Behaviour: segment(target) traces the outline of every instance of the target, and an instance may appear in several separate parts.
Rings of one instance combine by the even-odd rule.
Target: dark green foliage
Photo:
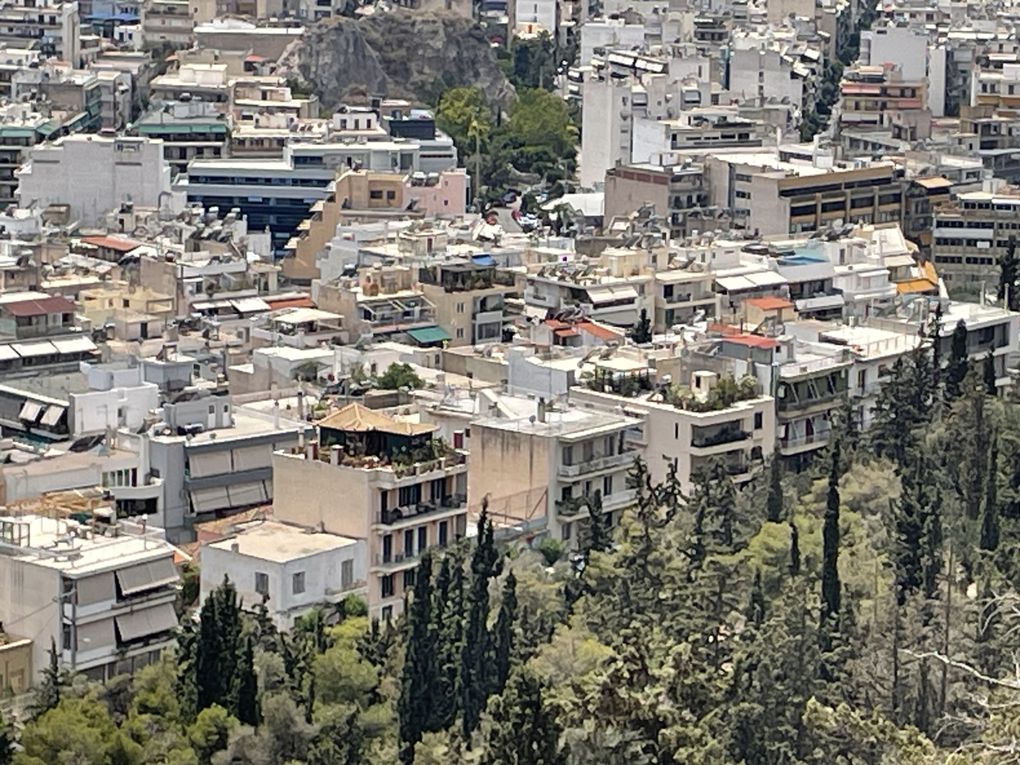
[[[965,322],[961,319],[954,329],[951,339],[950,354],[945,372],[945,390],[946,398],[951,401],[959,397],[962,391],[961,387],[969,369],[967,345],[967,330]]]
[[[791,521],[790,526],[790,548],[788,570],[791,577],[796,577],[800,574],[801,568],[801,555],[799,545],[799,532],[795,523]]]
[[[651,342],[653,338],[652,323],[648,316],[646,309],[642,308],[639,317],[638,321],[634,324],[629,333],[631,340],[635,343],[642,344]]]
[[[609,519],[603,510],[601,491],[596,490],[587,501],[589,513],[589,534],[584,551],[586,556],[592,552],[608,552],[612,546],[612,534],[609,524]]]
[[[382,389],[389,390],[397,390],[406,388],[417,389],[423,387],[424,381],[417,375],[409,364],[401,363],[393,363],[387,368],[386,372],[377,379],[377,386]]]
[[[6,721],[2,713],[0,713],[0,765],[10,765],[13,761],[14,736],[12,727]]]
[[[784,492],[782,482],[782,466],[778,455],[772,459],[769,470],[769,484],[766,502],[766,520],[773,523],[778,523],[782,521],[785,515],[784,510]]]
[[[840,452],[838,446],[832,452],[825,512],[823,522],[823,544],[821,582],[822,612],[823,622],[832,620],[839,615],[842,589],[838,566],[840,547],[840,503],[839,484],[840,472],[839,468]]]
[[[436,685],[432,674],[436,671],[434,633],[431,628],[432,611],[431,586],[431,556],[427,553],[423,556],[416,572],[414,589],[408,606],[407,629],[407,646],[401,681],[401,692],[398,708],[398,717],[400,722],[401,760],[407,764],[413,761],[414,747],[427,727],[429,716],[429,690]]]
[[[485,732],[483,765],[567,765],[567,755],[560,743],[562,729],[553,710],[545,703],[542,682],[533,674],[523,669],[515,672],[509,681],[505,694],[495,697],[490,713],[491,725]]]
[[[997,482],[998,484],[998,440],[993,437],[988,462],[988,476],[985,483],[985,496],[979,545],[980,549],[987,551],[994,551],[998,548],[1000,540],[1000,527]]]
[[[509,676],[515,642],[515,634],[517,613],[516,578],[511,570],[505,578],[502,594],[502,600],[493,632],[494,660],[493,680],[490,693],[495,694],[501,693]]]
[[[37,716],[57,707],[60,701],[68,680],[67,676],[61,669],[55,641],[52,637],[48,655],[48,663],[42,674],[42,678],[36,690],[35,696],[32,707],[32,715]]]
[[[254,654],[255,638],[250,634],[242,640],[240,653],[237,659],[237,663],[234,677],[231,682],[233,686],[231,696],[235,704],[236,716],[240,722],[253,726],[258,725],[260,718],[258,692],[258,686],[254,664]]]
[[[509,77],[513,85],[518,88],[548,88],[554,84],[557,66],[555,43],[547,31],[537,36],[528,38],[515,37],[510,50],[512,65]]]
[[[999,279],[997,293],[998,299],[1004,301],[1004,306],[1013,311],[1020,309],[1020,271],[1020,261],[1017,257],[1015,236],[1010,234],[1005,252],[999,260]]]
[[[995,396],[998,394],[997,377],[995,366],[995,357],[991,351],[986,356],[983,362],[983,380],[986,393],[991,396]]]

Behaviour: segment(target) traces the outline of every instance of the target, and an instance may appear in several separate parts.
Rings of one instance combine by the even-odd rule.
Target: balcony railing
[[[451,494],[435,502],[423,502],[380,511],[376,516],[376,523],[386,525],[393,525],[404,521],[418,519],[432,514],[436,514],[460,508],[466,506],[466,496],[462,494]]]
[[[827,442],[832,432],[827,430],[808,435],[791,437],[780,439],[780,449],[786,449],[815,444],[823,444]]]
[[[692,437],[692,446],[698,448],[704,448],[742,441],[750,437],[751,433],[741,429],[733,429],[727,428],[727,429],[705,434],[694,434]]]
[[[420,556],[417,552],[408,554],[402,553],[394,553],[389,555],[383,554],[376,554],[374,557],[374,566],[392,566],[397,567],[412,563],[416,564]]]
[[[585,474],[613,468],[631,463],[635,455],[633,451],[624,451],[616,454],[597,457],[574,464],[560,464],[558,472],[561,477],[574,477]]]

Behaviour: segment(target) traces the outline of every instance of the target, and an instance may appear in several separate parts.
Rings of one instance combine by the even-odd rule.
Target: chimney
[[[280,411],[279,400],[275,400],[273,406],[273,426],[276,431],[280,428]]]
[[[232,542],[230,546],[231,552],[235,553],[239,553],[240,548],[239,544],[236,540]]]
[[[544,397],[540,397],[538,402],[537,409],[537,418],[538,422],[545,423],[546,421],[546,403]]]

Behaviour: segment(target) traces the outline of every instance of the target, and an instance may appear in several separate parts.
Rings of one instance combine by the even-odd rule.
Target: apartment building
[[[190,46],[195,22],[188,0],[145,0],[141,5],[140,21],[143,44],[146,49],[165,47],[170,48],[184,48]]]
[[[225,155],[231,131],[227,118],[213,103],[193,100],[156,104],[132,124],[130,132],[138,135],[162,140],[166,159],[174,176],[185,173],[190,162],[195,159],[218,159]]]
[[[37,3],[33,0],[17,0],[0,7],[0,43],[15,47],[38,45],[41,54],[48,57],[57,57],[75,66],[80,66],[81,48],[79,6],[77,2],[67,2]]]
[[[661,390],[672,388],[671,382],[659,380],[660,389],[627,396],[613,391],[613,382],[608,386],[610,390],[594,390],[588,385],[571,388],[570,401],[579,407],[610,411],[622,411],[628,416],[638,418],[641,424],[628,432],[628,442],[643,454],[654,483],[665,480],[670,466],[674,464],[684,491],[691,491],[696,475],[712,461],[720,460],[735,483],[744,483],[773,455],[776,443],[776,407],[773,397],[760,394],[757,384],[735,403],[729,403],[711,392],[719,384],[720,376],[715,372],[700,370],[693,373],[687,386],[678,386],[664,396]]]
[[[82,521],[31,513],[0,516],[0,577],[6,583],[0,592],[0,620],[6,628],[32,642],[32,666],[37,674],[47,666],[51,642],[57,646],[59,666],[100,681],[131,672],[158,659],[161,652],[174,644],[178,622],[174,607],[179,577],[174,562],[174,552],[159,529],[118,520],[108,507],[73,515]]]
[[[761,122],[740,117],[737,107],[715,107],[701,106],[682,112],[678,117],[670,119],[651,119],[636,117],[633,121],[632,145],[630,161],[635,164],[648,163],[660,166],[678,164],[678,152],[690,152],[696,150],[741,147],[761,147],[767,130]]]
[[[817,231],[838,221],[874,223],[902,222],[906,184],[899,169],[890,162],[838,162],[816,151],[813,159],[807,160],[780,152],[773,153],[715,153],[707,155],[705,169],[711,204],[732,210],[735,225],[764,236]]]
[[[697,270],[690,268],[656,271],[654,280],[655,306],[653,323],[656,331],[665,331],[677,324],[688,323],[700,317],[710,319],[717,315],[719,296],[714,290],[714,275],[709,269]]]
[[[136,206],[159,209],[168,206],[171,188],[171,169],[164,156],[163,141],[141,137],[112,137],[97,135],[70,135],[32,148],[28,160],[16,174],[19,184],[17,195],[21,206],[42,205],[67,205],[71,217],[84,225],[96,225],[105,220],[106,214],[119,208],[126,201]]]
[[[491,256],[480,255],[467,259],[449,259],[437,265],[419,268],[418,277],[424,297],[434,306],[437,324],[444,329],[450,339],[450,346],[473,345],[502,341],[503,326],[507,319],[505,312],[505,297],[514,291],[514,277],[512,273],[499,270]]]
[[[364,595],[367,576],[367,558],[365,541],[273,520],[257,519],[236,525],[225,538],[203,545],[200,590],[201,602],[228,577],[237,589],[239,597],[248,609],[265,601],[271,619],[279,630],[290,630],[297,619],[317,607],[339,603],[349,596]]]
[[[699,230],[707,217],[712,215],[702,162],[688,162],[668,166],[660,166],[649,164],[619,165],[606,171],[604,191],[604,218],[606,222],[627,217],[643,209],[668,221],[671,238],[680,239]],[[711,229],[719,228],[715,223],[709,223]]]
[[[390,619],[402,612],[405,593],[410,591],[420,555],[428,548],[448,545],[467,534],[467,454],[435,438],[438,426],[397,419],[352,403],[317,422],[318,439],[303,450],[280,451],[274,455],[274,519],[364,541],[367,549],[367,600],[372,618]]]
[[[379,339],[406,335],[412,332],[436,327],[437,321],[436,308],[426,297],[414,277],[414,271],[408,266],[377,266],[360,270],[358,277],[343,277],[334,283],[319,285],[318,304],[323,310],[331,310],[343,316],[351,338],[372,337]]]
[[[889,65],[875,66],[856,65],[845,70],[840,85],[840,107],[838,115],[838,130],[889,130],[893,139],[913,142],[928,138],[931,134],[931,113],[927,105],[925,79],[907,80],[900,68]]]
[[[934,208],[932,258],[937,269],[950,288],[964,286],[993,288],[998,278],[998,262],[1012,239],[1020,239],[1020,188],[1005,187],[995,191],[977,191],[958,194],[950,201]]]
[[[628,434],[641,423],[636,418],[560,405],[553,407],[545,401],[502,396],[498,405],[504,416],[484,416],[471,422],[471,458],[467,484],[473,512],[478,510],[482,497],[487,497],[490,515],[501,533],[531,537],[545,535],[562,541],[570,551],[581,546],[589,533],[589,511],[586,502],[598,494],[610,525],[616,525],[624,510],[633,505],[636,492],[627,486],[627,474],[639,453]]]

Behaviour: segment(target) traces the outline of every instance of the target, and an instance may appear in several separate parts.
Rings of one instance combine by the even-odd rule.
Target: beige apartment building
[[[450,337],[449,346],[477,345],[501,341],[505,315],[505,297],[513,292],[514,278],[512,274],[498,270],[490,255],[471,258],[451,259],[438,265],[420,268],[418,274],[422,292],[427,300],[434,305],[436,322]]]
[[[318,422],[318,440],[302,450],[274,454],[274,516],[278,520],[367,542],[367,600],[372,618],[391,619],[402,611],[405,593],[413,586],[414,572],[423,551],[434,546],[445,546],[464,536],[467,528],[467,460],[465,451],[454,449],[435,438],[439,426],[396,419],[353,403]]]

